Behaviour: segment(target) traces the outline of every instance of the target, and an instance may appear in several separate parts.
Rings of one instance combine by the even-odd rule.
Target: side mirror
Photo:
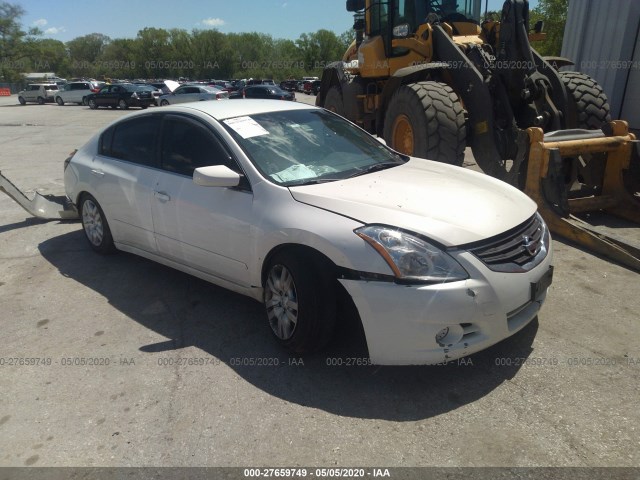
[[[394,27],[393,30],[393,37],[396,38],[406,38],[409,34],[409,28],[410,28],[409,24],[405,23]]]
[[[347,0],[346,3],[346,10],[349,12],[354,12],[362,10],[365,8],[365,0]]]
[[[220,165],[195,168],[193,176],[193,182],[197,185],[204,187],[237,187],[240,183],[241,175],[237,173],[225,166]]]

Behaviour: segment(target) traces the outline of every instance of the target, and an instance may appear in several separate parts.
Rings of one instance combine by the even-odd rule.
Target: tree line
[[[351,30],[340,35],[325,29],[300,35],[296,40],[274,38],[270,35],[255,32],[245,33],[223,33],[215,29],[198,30],[146,28],[139,31],[135,38],[111,38],[98,32],[78,37],[65,43],[57,40],[42,37],[42,32],[38,28],[22,29],[19,19],[26,13],[21,6],[0,1],[0,82],[18,82],[24,72],[55,72],[59,77],[112,78],[175,78],[184,77],[192,79],[269,78],[299,78],[306,75],[319,75],[326,64],[340,60],[354,37]]]
[[[25,11],[20,5],[0,1],[0,82],[20,82],[24,72],[54,72],[59,76],[67,78],[81,77],[92,78],[184,78],[197,79],[270,78],[281,79],[315,75],[319,76],[328,63],[341,59],[355,35],[352,29],[340,35],[325,29],[303,34],[296,40],[282,39],[259,33],[223,33],[215,29],[199,30],[145,28],[137,33],[135,38],[112,38],[99,33],[88,34],[66,42],[43,37],[42,32],[36,28],[24,29],[19,22]],[[542,19],[546,22],[549,39],[534,46],[544,55],[559,55],[568,5],[568,0],[541,0],[532,13],[532,20]]]

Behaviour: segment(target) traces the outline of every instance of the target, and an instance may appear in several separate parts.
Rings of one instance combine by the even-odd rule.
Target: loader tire
[[[324,108],[344,117],[345,112],[343,100],[341,92],[336,86],[330,88],[325,97]]]
[[[466,140],[466,127],[463,107],[456,93],[446,84],[433,81],[426,81],[400,86],[390,100],[384,123],[384,139],[390,147],[404,154],[459,166],[463,163]]]
[[[574,102],[577,110],[578,128],[592,130],[596,130],[600,129],[607,123],[611,121],[610,108],[607,97],[602,88],[594,79],[585,74],[577,72],[559,72],[560,77]]]

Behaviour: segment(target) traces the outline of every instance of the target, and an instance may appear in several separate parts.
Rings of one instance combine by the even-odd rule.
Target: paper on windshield
[[[250,117],[244,116],[225,120],[224,123],[238,133],[242,138],[246,139],[268,134],[270,133]]]
[[[313,170],[304,165],[300,164],[295,164],[288,168],[279,172],[271,174],[271,177],[275,180],[281,182],[288,182],[305,179],[317,177],[317,173]]]

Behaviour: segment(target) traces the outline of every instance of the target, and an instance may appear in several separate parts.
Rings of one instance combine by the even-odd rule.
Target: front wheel
[[[63,106],[64,104],[64,102],[62,98],[60,97],[56,97],[56,102],[59,106]]]
[[[124,99],[120,99],[118,103],[118,107],[123,110],[127,110],[129,107],[127,103]]]
[[[22,97],[20,97],[22,96],[18,97],[18,102],[19,100],[20,105],[24,105],[26,104],[26,100]]]
[[[463,163],[466,144],[466,129],[463,107],[456,93],[446,84],[433,81],[426,81],[401,86],[393,95],[389,103],[384,122],[384,139],[390,147],[404,154],[459,166]]]
[[[271,331],[282,346],[295,353],[300,354],[316,351],[324,347],[331,337],[335,321],[336,307],[336,297],[329,268],[308,261],[293,253],[284,252],[275,255],[269,266],[264,283],[264,302]]]
[[[88,105],[88,101],[87,97],[83,97],[82,100],[81,105],[86,106]]]
[[[160,106],[168,106],[169,104],[170,103],[166,100],[164,99],[160,102]]]
[[[45,103],[45,99],[43,97],[39,97],[37,98],[37,102],[39,105],[43,105]]]
[[[99,253],[103,254],[112,253],[115,249],[113,240],[107,220],[102,209],[94,197],[89,194],[85,194],[82,198],[80,205],[81,219],[85,235],[89,242],[92,249]]]
[[[88,105],[90,109],[94,110],[98,108],[98,107],[97,103],[95,99],[89,99],[88,101]]]

